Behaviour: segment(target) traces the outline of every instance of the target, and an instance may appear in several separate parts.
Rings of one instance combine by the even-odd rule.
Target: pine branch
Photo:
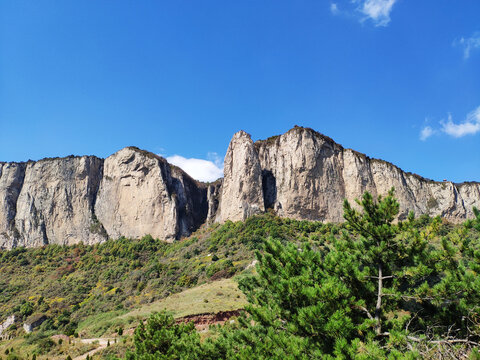
[[[364,311],[370,320],[374,320],[373,316],[371,314],[368,310],[368,309],[362,306],[357,306],[355,307],[363,311]]]

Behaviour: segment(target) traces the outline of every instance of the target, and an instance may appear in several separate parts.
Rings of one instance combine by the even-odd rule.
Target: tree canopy
[[[348,201],[344,202],[345,229],[340,236],[329,235],[319,243],[286,243],[270,238],[265,242],[263,251],[257,251],[257,274],[244,277],[238,283],[250,302],[237,326],[224,326],[211,338],[201,342],[193,329],[175,324],[164,314],[153,316],[145,328],[142,324],[135,334],[136,353],[129,355],[129,359],[150,359],[153,352],[158,359],[173,353],[186,359],[193,354],[205,359],[386,359],[413,359],[434,356],[436,351],[449,351],[453,356],[468,355],[475,358],[480,335],[480,278],[480,240],[467,235],[467,228],[480,226],[480,213],[475,209],[476,219],[466,223],[455,239],[443,237],[439,243],[432,242],[431,231],[442,224],[439,217],[423,230],[419,229],[412,213],[406,221],[397,221],[399,206],[392,189],[386,196],[375,199],[367,192],[353,207]]]

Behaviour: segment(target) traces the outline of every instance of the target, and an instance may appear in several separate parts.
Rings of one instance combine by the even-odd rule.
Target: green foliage
[[[480,231],[480,210],[479,210],[475,207],[473,207],[473,211],[475,216],[475,219],[473,221],[473,227],[478,231]]]
[[[25,317],[27,317],[32,314],[34,309],[34,305],[30,302],[25,302],[25,303],[21,305],[20,310],[21,315]]]
[[[181,359],[191,354],[203,359],[416,359],[428,356],[435,357],[435,346],[456,346],[457,341],[467,347],[478,342],[480,338],[479,310],[480,302],[480,245],[477,233],[470,233],[467,228],[446,227],[439,218],[415,220],[411,214],[405,222],[395,222],[399,207],[392,189],[386,197],[375,199],[367,192],[358,203],[362,209],[361,213],[345,201],[344,208],[346,227],[338,236],[326,233],[322,242],[303,241],[286,243],[272,238],[265,241],[263,251],[257,251],[257,275],[243,276],[239,284],[249,300],[245,316],[240,318],[240,326],[226,326],[205,342],[200,342],[192,329],[187,331],[181,330],[168,317],[152,318],[152,325],[147,330],[141,326],[135,342],[137,358],[153,359],[171,353]],[[462,348],[456,347],[448,350],[458,355]],[[471,351],[471,359],[477,354]]]
[[[312,222],[281,219],[270,214],[250,218],[245,222],[228,222],[222,225],[217,224],[206,230],[201,230],[189,238],[170,244],[147,235],[138,240],[122,238],[91,246],[80,244],[69,246],[50,245],[34,249],[17,248],[9,251],[0,251],[0,320],[14,312],[26,317],[32,314],[43,314],[49,318],[41,326],[41,330],[73,335],[82,321],[114,310],[116,316],[144,303],[149,303],[211,280],[231,277],[244,269],[252,260],[254,249],[261,247],[267,236],[274,236],[285,241],[315,241],[336,226]],[[100,336],[112,326],[112,332],[119,324],[95,324],[95,332],[91,336]],[[94,217],[91,222],[100,225]]]
[[[193,323],[183,324],[176,324],[172,316],[164,312],[154,314],[150,317],[145,325],[141,322],[134,335],[135,353],[127,353],[126,359],[131,360],[146,360],[177,359],[198,359],[202,358],[200,353],[201,349],[200,340],[200,336],[196,331]]]
[[[47,337],[42,339],[37,343],[37,347],[39,354],[45,354],[49,352],[55,345],[54,341],[51,339]]]
[[[480,300],[480,281],[478,277],[480,255],[478,239],[463,238],[456,243],[445,237],[437,247],[430,243],[429,232],[419,232],[411,216],[407,222],[394,224],[399,206],[392,189],[387,196],[376,201],[367,192],[359,202],[364,212],[358,212],[346,201],[344,205],[345,218],[347,222],[346,230],[340,238],[330,238],[330,246],[314,250],[306,244],[300,249],[290,244],[286,246],[275,240],[266,241],[264,253],[256,252],[259,262],[258,277],[245,278],[240,284],[251,304],[247,310],[255,325],[246,327],[251,333],[248,339],[258,339],[259,343],[273,342],[272,352],[256,354],[275,357],[281,348],[286,355],[291,351],[292,341],[310,358],[331,356],[343,358],[413,358],[420,356],[415,346],[422,341],[441,341],[452,336],[476,342],[480,336],[478,319]],[[435,227],[439,223],[434,221],[431,225]]]

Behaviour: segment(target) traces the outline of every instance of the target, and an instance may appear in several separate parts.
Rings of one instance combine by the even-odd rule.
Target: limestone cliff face
[[[256,149],[250,136],[242,130],[233,136],[227,151],[224,162],[224,177],[222,187],[221,203],[217,220],[222,221],[229,220],[234,221],[243,220],[248,217],[257,213],[261,213],[265,210],[262,186],[262,173]]]
[[[17,200],[24,182],[26,163],[0,163],[0,248],[10,248],[18,242],[20,234],[18,232],[15,226],[15,218],[17,211]]]
[[[222,221],[228,218],[241,219],[239,209],[262,209],[258,202],[263,193],[264,208],[273,208],[279,216],[293,218],[336,222],[343,221],[342,203],[345,198],[351,201],[362,196],[363,192],[368,191],[375,195],[384,195],[394,186],[401,206],[399,218],[404,220],[411,209],[416,215],[427,214],[434,216],[439,215],[453,222],[462,221],[472,216],[472,206],[480,207],[480,184],[476,183],[454,184],[450,182],[435,182],[413,174],[406,173],[397,167],[385,161],[373,159],[349,149],[345,149],[331,139],[310,129],[295,127],[287,133],[261,141],[257,141],[254,145],[256,151],[250,149],[249,137],[244,133],[237,133],[232,140],[225,162],[225,177],[221,205]],[[259,167],[262,174],[262,188],[258,183]],[[234,190],[226,191],[227,182]],[[232,159],[238,159],[236,164]]]
[[[353,200],[369,190],[374,196],[386,194],[393,186],[400,203],[399,219],[404,219],[412,209],[417,216],[423,214],[438,215],[457,223],[473,216],[472,207],[480,207],[480,183],[455,184],[450,182],[436,182],[408,173],[385,161],[373,159],[350,149],[346,149],[329,138],[310,129],[296,127],[284,134],[254,143],[247,133],[240,131],[233,136],[225,157],[224,178],[210,184],[198,183],[180,169],[171,165],[161,157],[133,147],[123,149],[104,160],[91,156],[59,158],[23,163],[0,163],[0,249],[21,246],[33,247],[48,244],[98,243],[108,238],[128,237],[137,238],[147,234],[169,241],[187,236],[206,223],[243,220],[252,215],[272,209],[281,217],[336,222],[343,221],[343,199]]]
[[[212,183],[207,186],[207,201],[208,205],[207,222],[209,224],[215,222],[218,212],[219,214],[219,209],[221,198],[223,179],[220,179]]]
[[[205,221],[207,214],[206,189],[198,187],[195,181],[179,169],[168,164],[166,160],[160,157],[133,147],[129,147],[121,150],[105,160],[104,167],[104,172],[95,206],[95,212],[98,219],[102,224],[111,238],[117,238],[121,236],[136,238],[149,234],[156,238],[164,239],[169,241],[189,234]]]
[[[330,139],[309,131],[298,131],[294,129],[281,136],[264,141],[259,141],[255,144],[263,174],[263,184],[266,207],[272,207],[280,216],[301,219],[333,221],[338,221],[343,213],[341,209],[345,193],[345,188],[342,178],[342,148]]]
[[[84,156],[59,159],[48,159],[37,162],[2,164],[0,174],[0,247],[7,248],[19,246],[41,246],[49,243],[70,244],[80,241],[87,243],[94,243],[102,240],[99,235],[90,231],[90,226],[92,222],[92,213],[95,196],[101,176],[102,160],[95,157]]]
[[[90,156],[49,159],[25,163],[0,163],[0,248],[11,248],[19,246],[36,247],[48,244],[72,244],[80,242],[91,244],[122,236],[137,238],[148,234],[168,241],[188,235],[205,222],[209,206],[206,185],[195,181],[180,169],[169,164],[165,159],[136,148],[125,148],[105,160]]]
[[[90,231],[94,201],[99,182],[101,178],[102,160],[95,157],[82,156],[59,159],[53,159],[27,163],[22,186],[17,200],[15,220],[15,230],[18,234],[16,246],[25,246],[30,247],[41,246],[49,243],[64,244],[73,244],[80,240],[86,243],[94,243],[104,240],[98,233]]]

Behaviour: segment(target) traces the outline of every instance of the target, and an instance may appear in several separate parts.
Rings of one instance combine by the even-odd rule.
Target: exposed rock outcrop
[[[263,193],[265,208],[273,208],[279,216],[292,218],[338,222],[343,221],[343,212],[342,205],[345,198],[352,202],[367,190],[376,196],[386,194],[390,188],[394,187],[401,206],[399,218],[404,220],[411,209],[416,215],[427,214],[434,216],[439,215],[453,222],[458,222],[473,216],[472,210],[473,206],[480,207],[480,183],[455,184],[450,182],[437,182],[423,178],[414,174],[406,173],[397,167],[385,161],[373,159],[350,149],[345,149],[331,139],[311,129],[296,127],[284,134],[256,142],[254,151],[243,152],[245,158],[243,162],[257,175],[259,166],[262,173],[262,188],[254,181],[243,181],[248,185],[239,192],[230,192],[223,190],[221,205],[222,213],[230,216],[237,211],[239,193],[244,201],[242,208],[258,207],[258,197]],[[225,165],[225,182],[229,179],[237,179],[241,181],[242,171],[226,165],[231,155],[227,154]],[[239,133],[233,139],[229,149],[235,149],[239,138],[247,138],[247,134]],[[229,218],[222,216],[219,220]]]
[[[243,220],[252,215],[265,211],[262,184],[262,172],[257,152],[249,134],[239,131],[233,137],[227,151],[224,162],[224,177],[222,187],[222,192],[221,203],[217,220],[222,221],[229,220],[234,221]]]
[[[0,216],[0,231],[7,235],[7,241],[3,240],[0,245],[8,248],[18,246],[36,247],[50,243],[63,244],[71,244],[80,241],[87,243],[94,243],[104,240],[97,234],[90,231],[95,197],[102,174],[102,168],[103,160],[95,157],[84,156],[82,157],[70,157],[59,159],[47,159],[36,162],[5,164],[0,181],[1,185],[0,196],[4,210]]]
[[[338,221],[343,213],[341,209],[345,193],[342,175],[342,147],[330,139],[309,131],[301,131],[296,128],[283,135],[264,141],[258,141],[255,145],[258,153],[260,165],[263,172],[263,183],[267,207],[272,207],[280,216],[301,219],[333,221]]]
[[[0,324],[0,339],[3,339],[5,331],[12,325],[14,324],[16,320],[16,316],[14,315],[12,315],[8,317],[1,323]]]
[[[23,325],[24,330],[27,334],[32,332],[32,331],[43,323],[47,318],[45,315],[41,314],[37,314],[30,316],[27,320]]]
[[[0,163],[0,247],[10,248],[17,245],[20,235],[15,226],[15,219],[17,211],[17,201],[24,181],[26,164],[24,163]]]
[[[480,207],[480,183],[466,183],[436,182],[404,171],[385,161],[370,158],[353,150],[344,148],[326,136],[307,128],[295,127],[287,133],[254,143],[247,133],[240,131],[233,136],[225,157],[224,178],[210,184],[198,183],[180,169],[168,163],[164,158],[134,147],[125,148],[104,160],[91,156],[59,158],[23,163],[0,163],[0,248],[11,248],[17,246],[35,247],[50,244],[96,243],[121,236],[136,238],[149,234],[154,237],[171,241],[190,234],[205,223],[241,220],[271,208],[280,216],[301,219],[338,222],[343,221],[342,203],[345,198],[352,202],[367,190],[375,196],[385,194],[394,186],[400,203],[400,219],[405,218],[411,209],[418,216],[422,214],[438,215],[457,223],[473,216],[472,207]]]
[[[219,208],[221,200],[221,195],[222,189],[223,179],[219,179],[213,183],[207,185],[207,200],[208,206],[207,223],[212,223],[215,221],[218,211],[219,213]]]
[[[137,238],[147,234],[169,241],[188,235],[205,221],[208,209],[205,187],[197,186],[196,181],[192,179],[180,169],[171,165],[164,159],[151,153],[133,147],[129,147],[121,150],[106,159],[104,165],[104,172],[95,206],[95,212],[98,219],[103,225],[110,237],[117,238],[121,236]]]
[[[194,180],[179,168],[169,164],[165,159],[148,152],[131,147],[121,150],[105,160],[91,156],[44,159],[37,162],[19,163],[0,163],[0,248],[11,248],[19,246],[36,247],[48,244],[72,244],[80,242],[91,244],[122,236],[137,238],[147,234],[169,241],[188,235],[205,222],[209,208],[206,185]]]

